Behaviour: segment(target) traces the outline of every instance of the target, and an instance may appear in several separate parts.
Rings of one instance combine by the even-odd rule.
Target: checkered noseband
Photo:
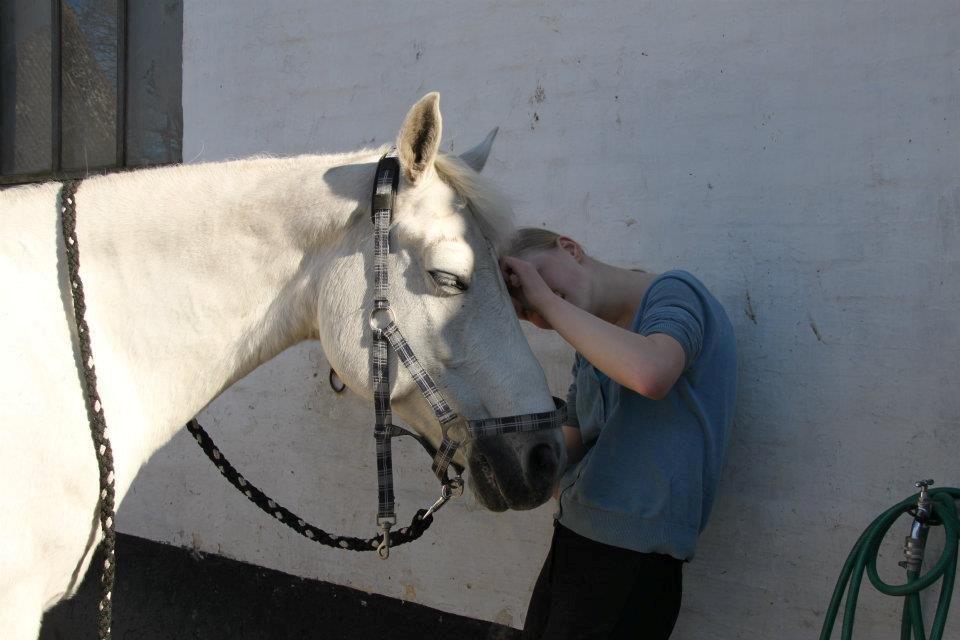
[[[374,227],[374,297],[370,317],[372,336],[370,362],[374,393],[375,420],[374,431],[377,454],[379,504],[377,519],[383,537],[377,551],[382,558],[389,557],[390,529],[396,522],[391,450],[391,441],[394,436],[408,435],[418,440],[433,458],[432,470],[441,482],[441,497],[425,512],[424,519],[437,510],[451,497],[463,493],[462,468],[452,461],[456,450],[463,443],[449,437],[449,426],[459,418],[446,401],[433,379],[418,360],[397,325],[388,300],[388,277],[389,231],[399,179],[400,168],[396,147],[382,157],[377,166],[372,199],[371,217]],[[441,426],[443,436],[439,449],[434,449],[425,438],[392,423],[389,383],[389,352],[392,347],[417,385]],[[560,427],[565,417],[565,403],[554,397],[555,409],[546,412],[480,420],[464,420],[470,438],[480,438],[523,432],[530,432]],[[451,479],[447,471],[452,464],[458,474]]]

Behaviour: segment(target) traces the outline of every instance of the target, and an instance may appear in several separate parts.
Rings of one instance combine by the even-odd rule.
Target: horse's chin
[[[502,512],[509,509],[516,510],[527,510],[535,508],[546,502],[550,497],[550,490],[538,491],[528,486],[517,477],[503,478],[491,469],[490,465],[473,458],[469,462],[470,478],[469,484],[478,503],[488,510],[495,512]]]
[[[506,511],[510,506],[497,486],[491,486],[489,482],[485,480],[478,480],[477,476],[471,476],[469,484],[478,503],[489,511],[498,512]]]

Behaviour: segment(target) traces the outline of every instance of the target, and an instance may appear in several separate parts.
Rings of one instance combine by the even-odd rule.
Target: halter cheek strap
[[[383,537],[377,553],[384,558],[389,556],[390,529],[396,522],[393,482],[391,440],[398,435],[414,435],[429,452],[432,448],[422,438],[392,424],[389,383],[389,349],[393,349],[430,406],[442,430],[443,438],[433,457],[432,470],[441,483],[441,496],[425,514],[430,515],[463,490],[462,469],[451,461],[462,442],[450,437],[450,426],[458,417],[443,396],[433,379],[419,361],[398,327],[388,299],[388,280],[389,232],[400,170],[397,149],[393,148],[381,158],[377,167],[372,198],[371,217],[374,228],[374,295],[370,318],[372,345],[370,357],[374,394],[375,415],[374,434],[376,442],[378,474],[378,507],[377,522]],[[474,438],[559,428],[565,416],[565,403],[554,397],[555,409],[547,412],[481,420],[466,420],[467,433]],[[451,479],[448,472],[452,464],[458,475]]]
[[[374,296],[370,317],[371,339],[370,364],[373,384],[375,413],[374,434],[376,446],[378,486],[378,501],[377,524],[383,536],[377,552],[383,559],[389,556],[390,530],[396,523],[392,465],[392,438],[398,435],[413,435],[392,423],[389,381],[389,352],[392,347],[417,384],[444,430],[444,443],[447,438],[445,425],[457,417],[443,397],[433,380],[416,358],[397,326],[388,298],[389,282],[388,256],[390,251],[389,234],[395,197],[399,182],[400,166],[397,152],[395,148],[382,157],[378,164],[372,197],[371,216],[374,229],[374,245],[373,262]],[[447,478],[445,464],[441,481],[445,486],[453,482]],[[441,505],[434,505],[426,514],[430,514]],[[423,445],[426,441],[418,436]]]

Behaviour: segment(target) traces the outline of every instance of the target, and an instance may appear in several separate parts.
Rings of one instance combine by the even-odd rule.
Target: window
[[[86,175],[125,168],[180,162],[182,158],[182,0],[1,0],[0,5],[0,185]]]

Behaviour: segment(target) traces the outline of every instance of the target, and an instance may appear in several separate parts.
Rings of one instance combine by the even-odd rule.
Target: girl
[[[691,559],[713,504],[733,415],[736,386],[737,363],[733,328],[721,305],[699,280],[682,269],[658,274],[614,267],[588,255],[576,241],[547,230],[520,229],[500,264],[518,316],[539,327],[556,331],[576,350],[568,399],[568,422],[563,428],[568,459],[555,494],[559,501],[551,547],[532,593],[523,639],[625,638],[666,639],[670,636],[680,608],[682,563]]]

